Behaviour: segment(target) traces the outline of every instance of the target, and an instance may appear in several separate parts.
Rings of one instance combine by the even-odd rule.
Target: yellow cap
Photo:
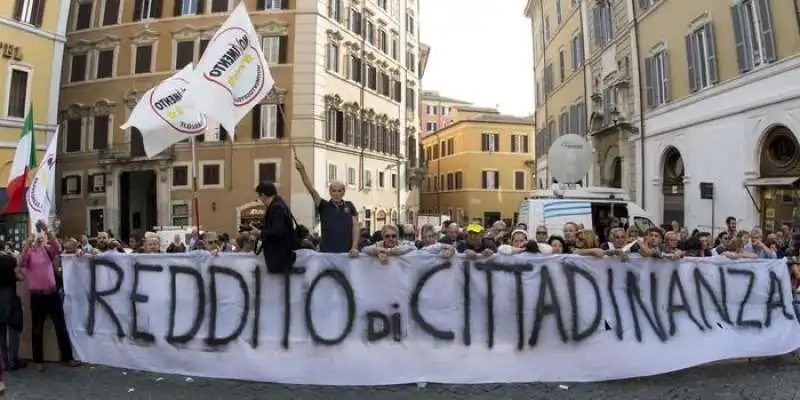
[[[477,224],[469,224],[466,229],[468,231],[466,232],[475,233],[481,233],[485,230],[484,229],[481,225]]]

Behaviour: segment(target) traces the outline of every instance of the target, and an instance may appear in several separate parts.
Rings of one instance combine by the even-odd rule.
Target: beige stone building
[[[586,79],[586,48],[582,21],[585,17],[579,0],[529,0],[525,10],[525,16],[530,19],[533,39],[533,45],[535,84],[535,125],[537,130],[535,136],[536,188],[548,188],[552,182],[547,167],[547,152],[550,146],[560,135],[571,133],[587,135],[587,106],[588,91]]]
[[[272,94],[238,125],[235,133],[214,126],[198,140],[197,167],[200,225],[209,230],[228,233],[262,213],[252,190],[260,180],[274,180],[301,224],[314,225],[313,203],[293,166],[292,146],[306,166],[317,190],[325,196],[330,181],[342,181],[348,188],[347,197],[358,206],[361,223],[373,230],[388,222],[413,218],[419,200],[414,182],[418,143],[419,33],[416,0],[245,0],[276,83]],[[119,129],[144,91],[182,67],[200,58],[210,38],[236,4],[234,0],[85,0],[72,2],[60,100],[63,131],[59,168],[61,177],[58,209],[64,234],[90,233],[106,228],[121,236],[156,226],[191,226],[197,223],[192,207],[192,165],[189,144],[180,143],[151,159],[145,159],[139,131]]]

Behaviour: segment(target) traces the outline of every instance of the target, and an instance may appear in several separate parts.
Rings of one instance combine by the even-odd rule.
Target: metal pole
[[[199,233],[200,230],[200,217],[199,206],[198,189],[197,170],[198,166],[196,152],[196,140],[194,135],[191,138],[192,172],[192,181],[193,201],[193,205],[195,220],[195,224]]]
[[[401,220],[401,209],[400,211],[401,203],[401,185],[400,176],[401,162],[399,158],[396,165],[397,167],[396,190],[396,200],[397,204],[396,205],[398,214],[396,223],[400,224]]]

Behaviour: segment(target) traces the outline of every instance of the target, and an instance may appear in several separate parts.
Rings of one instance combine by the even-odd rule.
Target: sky
[[[435,90],[444,96],[472,102],[480,106],[494,107],[498,105],[501,112],[521,116],[533,114],[533,67],[530,22],[523,15],[526,0],[501,0],[490,2],[475,0],[422,0],[420,4],[420,33],[422,41],[432,47],[423,81],[423,90]]]

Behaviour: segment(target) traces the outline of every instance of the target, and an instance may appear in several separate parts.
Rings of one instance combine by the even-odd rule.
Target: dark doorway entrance
[[[609,186],[613,188],[622,188],[622,161],[621,157],[615,157],[612,162],[612,167],[610,184]]]
[[[684,224],[684,178],[685,174],[683,161],[680,153],[675,147],[670,147],[665,151],[662,175],[663,214],[662,224],[670,224],[676,220],[682,227]]]
[[[156,172],[152,170],[130,171],[122,172],[120,176],[120,214],[119,218],[120,224],[120,237],[126,241],[131,235],[136,234],[140,235],[156,226],[158,221],[157,204]]]

